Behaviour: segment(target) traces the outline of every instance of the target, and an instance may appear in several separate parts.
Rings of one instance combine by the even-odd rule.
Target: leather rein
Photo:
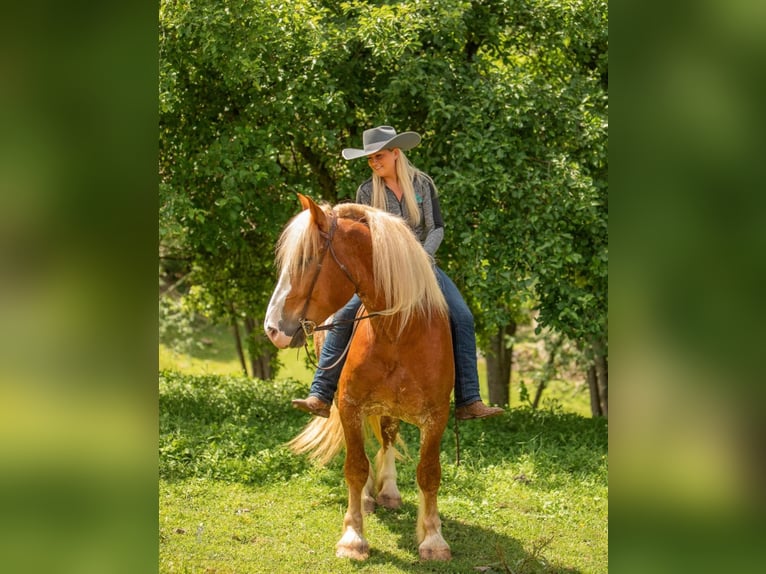
[[[327,233],[319,229],[319,235],[326,241],[320,252],[316,270],[310,286],[309,291],[298,321],[304,336],[304,345],[308,357],[314,367],[321,370],[329,370],[337,366],[348,351],[353,336],[353,332],[345,349],[336,362],[331,366],[322,368],[317,365],[318,361],[314,361],[308,349],[308,339],[317,331],[331,330],[337,325],[349,323],[354,323],[354,332],[359,321],[377,316],[380,313],[371,313],[350,319],[336,321],[318,326],[315,322],[305,318],[313,292],[321,272],[325,255],[329,252],[339,267],[355,287],[355,292],[358,293],[359,287],[344,264],[339,259],[334,249],[332,241],[337,227],[337,216],[334,212],[330,212],[330,228]],[[293,336],[293,340],[297,337],[300,331],[296,331]]]

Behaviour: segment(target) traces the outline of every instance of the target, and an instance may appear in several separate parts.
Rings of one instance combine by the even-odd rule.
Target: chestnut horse
[[[441,478],[440,441],[448,421],[450,396],[454,383],[454,364],[447,305],[437,283],[428,255],[403,219],[371,207],[355,204],[341,204],[332,209],[299,195],[304,210],[290,221],[277,244],[277,256],[280,278],[269,304],[264,325],[268,337],[279,348],[302,346],[307,335],[347,302],[356,291],[369,315],[357,322],[329,419],[315,418],[290,445],[298,452],[311,452],[325,463],[346,444],[344,472],[348,488],[348,506],[336,555],[361,560],[369,557],[369,546],[363,534],[363,511],[371,512],[376,502],[390,508],[398,508],[402,502],[396,483],[395,459],[399,420],[416,425],[420,432],[420,457],[416,472],[419,491],[417,531],[420,559],[449,560],[452,552],[442,536],[436,498]],[[370,424],[381,445],[376,457],[377,479],[365,451],[364,430]]]

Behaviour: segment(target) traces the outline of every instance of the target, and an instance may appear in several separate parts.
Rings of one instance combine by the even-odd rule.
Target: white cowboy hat
[[[390,126],[379,126],[363,131],[363,143],[364,149],[346,148],[342,150],[342,155],[344,159],[349,160],[370,155],[384,149],[398,148],[402,150],[408,150],[413,148],[420,143],[421,137],[418,133],[410,131],[397,134],[394,128]]]

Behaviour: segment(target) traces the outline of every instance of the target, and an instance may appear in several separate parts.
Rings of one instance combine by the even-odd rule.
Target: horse
[[[416,477],[419,495],[416,531],[420,560],[451,560],[451,550],[442,535],[436,497],[441,482],[440,442],[449,418],[451,391],[454,385],[454,364],[448,309],[436,279],[430,259],[404,220],[381,210],[358,204],[320,205],[298,193],[302,211],[288,222],[277,244],[276,255],[279,278],[267,310],[263,328],[276,348],[304,346],[308,335],[357,293],[367,314],[357,321],[329,418],[316,418],[290,443],[295,452],[311,452],[325,463],[345,446],[344,474],[348,490],[348,505],[335,555],[363,561],[369,557],[369,545],[363,533],[363,514],[374,511],[375,504],[398,509],[402,500],[396,484],[396,447],[400,420],[419,427],[420,445]],[[370,425],[381,446],[375,457],[376,476],[365,451],[365,429]]]

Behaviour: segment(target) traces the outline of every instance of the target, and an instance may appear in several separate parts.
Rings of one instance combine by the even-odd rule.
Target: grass
[[[159,370],[170,369],[189,374],[214,374],[238,376],[244,374],[235,348],[233,335],[230,328],[214,324],[207,324],[199,329],[194,336],[197,342],[188,352],[180,352],[175,350],[169,345],[161,342],[159,346]],[[283,365],[279,373],[280,378],[291,378],[299,380],[311,380],[313,373],[306,364],[305,351],[293,349],[280,351],[280,360]]]
[[[417,498],[415,475],[418,436],[416,428],[403,424],[402,433],[414,458],[399,464],[399,484],[405,503],[399,511],[380,509],[364,521],[371,548],[371,558],[362,564],[339,559],[333,556],[347,502],[341,456],[323,469],[287,451],[283,445],[308,422],[305,415],[291,408],[289,399],[306,394],[312,375],[301,350],[281,351],[279,380],[267,382],[243,378],[229,329],[210,324],[196,335],[201,344],[185,354],[160,344],[160,573],[318,572],[500,572],[520,574],[543,572],[607,573],[607,422],[590,419],[587,389],[580,380],[551,381],[539,411],[522,406],[520,381],[526,381],[528,394],[533,395],[535,364],[539,354],[535,341],[517,341],[511,397],[513,408],[504,417],[460,424],[461,465],[455,466],[455,436],[452,420],[442,442],[443,478],[439,501],[444,534],[454,551],[451,563],[419,563],[414,534]],[[478,362],[482,395],[487,398],[484,360]]]
[[[460,424],[461,464],[456,466],[452,423],[442,441],[443,476],[439,502],[444,534],[453,549],[453,560],[448,563],[420,563],[414,536],[417,496],[415,481],[418,429],[404,424],[401,431],[415,459],[399,463],[399,486],[405,503],[399,511],[380,509],[364,521],[371,552],[369,560],[359,564],[333,556],[347,502],[340,457],[321,469],[287,451],[283,445],[308,422],[305,415],[291,408],[288,400],[307,391],[308,379],[267,382],[214,373],[213,365],[207,364],[207,374],[191,374],[170,370],[160,372],[160,573],[337,572],[414,572],[607,573],[608,465],[606,421],[564,411],[558,403],[538,411],[517,407],[500,417]]]

